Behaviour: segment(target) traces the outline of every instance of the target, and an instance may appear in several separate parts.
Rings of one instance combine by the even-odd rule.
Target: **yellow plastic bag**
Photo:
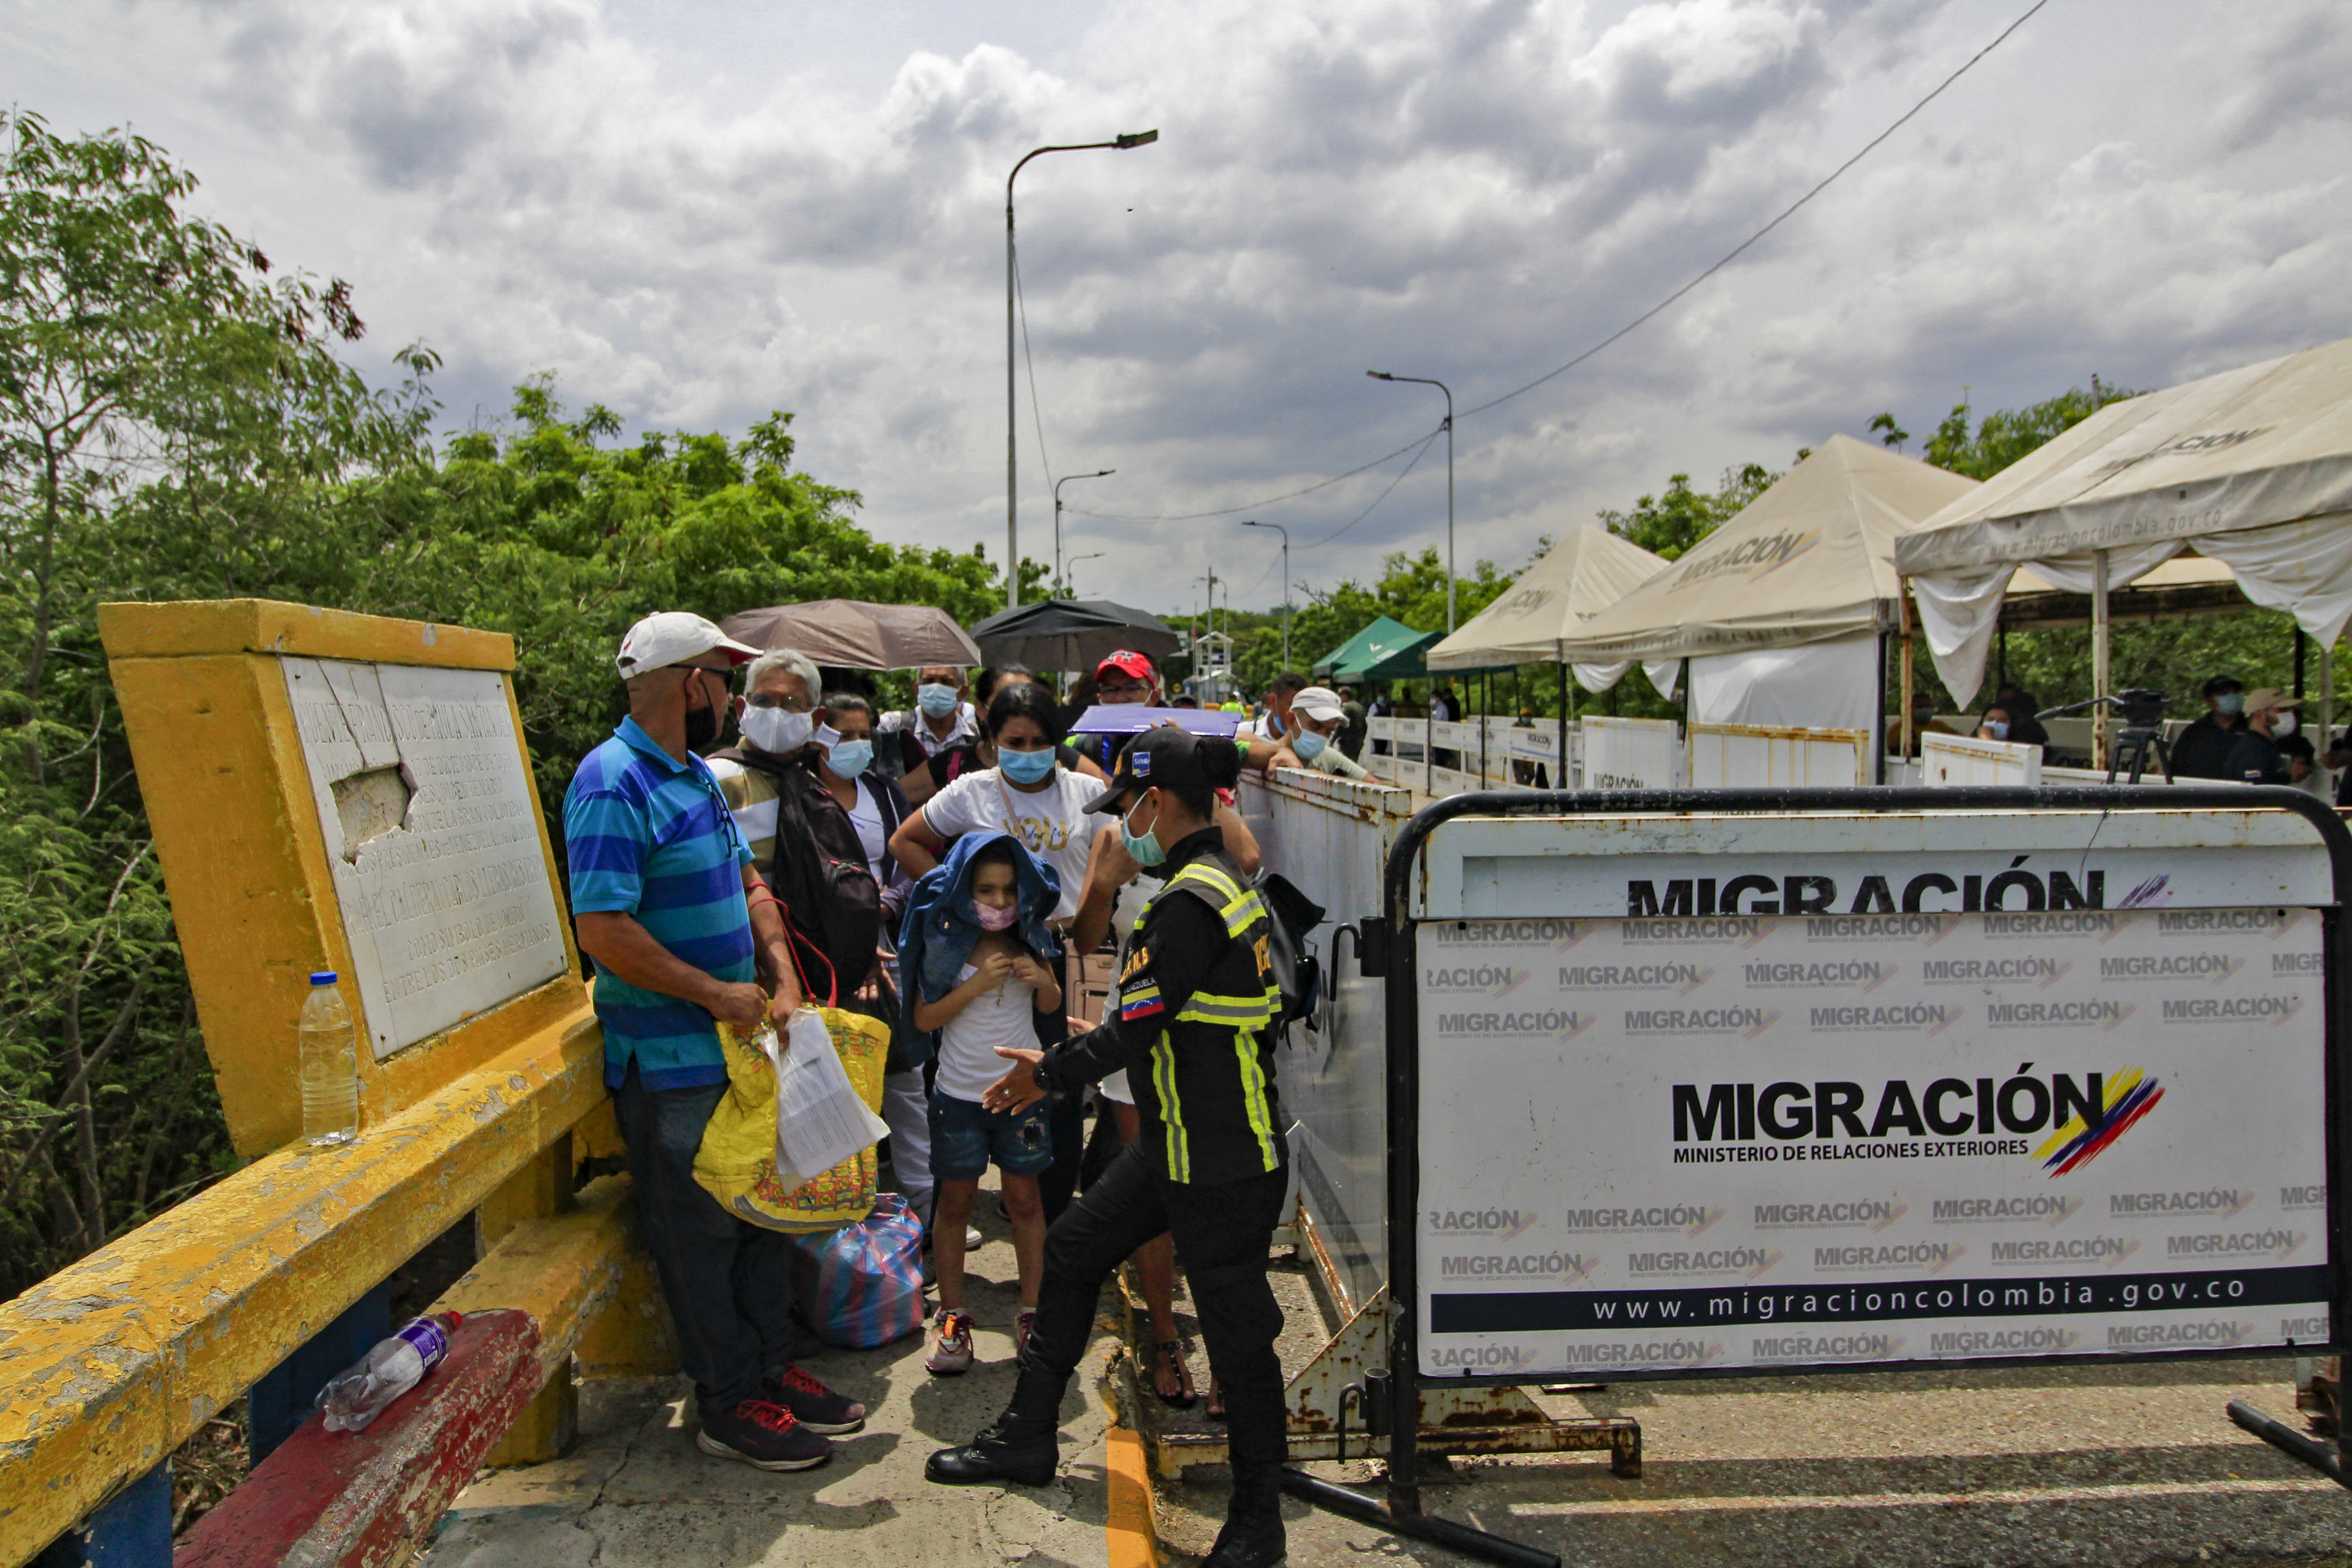
[[[774,1157],[777,1124],[775,1073],[765,1053],[723,1021],[717,1026],[729,1073],[729,1089],[711,1115],[696,1157],[693,1172],[698,1182],[738,1216],[767,1228],[797,1233],[822,1233],[865,1221],[878,1194],[878,1162],[872,1146],[788,1193],[779,1180]],[[879,1111],[890,1029],[878,1019],[838,1009],[818,1009],[851,1082],[869,1110]]]

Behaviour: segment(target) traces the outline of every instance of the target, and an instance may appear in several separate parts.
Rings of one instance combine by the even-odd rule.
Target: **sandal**
[[[1226,1421],[1227,1414],[1220,1384],[1213,1373],[1207,1405],[1204,1414],[1209,1420],[1222,1422]]]
[[[1177,1409],[1189,1409],[1197,1403],[1197,1394],[1194,1391],[1179,1341],[1156,1342],[1152,1347],[1152,1382],[1154,1394],[1166,1406]],[[1161,1374],[1171,1370],[1181,1388],[1177,1394],[1170,1394],[1160,1385]]]

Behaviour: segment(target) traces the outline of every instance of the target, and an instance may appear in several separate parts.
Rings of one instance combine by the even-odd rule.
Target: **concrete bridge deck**
[[[976,1220],[987,1240],[969,1257],[968,1302],[977,1320],[975,1367],[957,1378],[926,1373],[927,1340],[917,1336],[869,1352],[822,1348],[804,1361],[810,1371],[870,1407],[866,1430],[837,1440],[835,1458],[814,1471],[774,1475],[706,1456],[695,1447],[692,1386],[681,1375],[583,1384],[579,1442],[562,1459],[485,1475],[461,1494],[422,1564],[425,1568],[746,1568],[761,1565],[1056,1564],[1075,1568],[1145,1568],[1145,1535],[1110,1528],[1115,1509],[1102,1364],[1117,1347],[1107,1335],[1098,1341],[1063,1405],[1061,1478],[1049,1489],[941,1488],[922,1479],[923,1460],[935,1448],[966,1439],[1002,1409],[1012,1389],[1017,1277],[1007,1223],[984,1196]],[[1145,1507],[1139,1448],[1124,1499],[1132,1511]]]
[[[1633,1415],[1644,1426],[1645,1475],[1621,1481],[1599,1457],[1458,1459],[1428,1479],[1429,1510],[1601,1568],[1717,1563],[1798,1568],[2048,1568],[2210,1562],[2345,1568],[2352,1560],[2352,1497],[2231,1426],[2224,1404],[2247,1397],[2284,1417],[2294,1412],[2289,1361],[2256,1359],[1623,1385],[1541,1396],[1555,1414]],[[554,1463],[486,1474],[464,1492],[426,1556],[424,1568],[764,1568],[791,1565],[1020,1564],[1034,1568],[1143,1568],[1155,1533],[1162,1563],[1187,1563],[1209,1547],[1223,1508],[1219,1479],[1120,1485],[1110,1472],[1117,1431],[1100,1375],[1081,1375],[1065,1404],[1062,1479],[1051,1489],[940,1489],[920,1479],[926,1454],[968,1435],[999,1408],[1010,1389],[1014,1268],[1004,1221],[983,1201],[971,1277],[981,1364],[956,1380],[926,1374],[920,1339],[869,1352],[824,1351],[810,1366],[876,1410],[823,1470],[777,1477],[705,1458],[693,1447],[690,1391],[677,1377],[584,1384],[580,1443]],[[1381,1559],[1444,1565],[1462,1558],[1289,1503],[1293,1563],[1305,1568]],[[1316,1311],[1303,1272],[1285,1266],[1274,1277],[1295,1329]],[[1377,1463],[1308,1466],[1328,1478],[1371,1488]],[[1106,1331],[1087,1369],[1111,1369],[1118,1346]],[[1316,1342],[1313,1331],[1285,1334],[1286,1356]],[[1207,1365],[1194,1337],[1193,1369],[1205,1388]]]

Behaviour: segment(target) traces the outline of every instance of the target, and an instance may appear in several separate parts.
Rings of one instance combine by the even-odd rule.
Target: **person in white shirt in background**
[[[1321,687],[1308,687],[1295,693],[1289,704],[1295,729],[1271,761],[1270,768],[1306,768],[1355,780],[1370,779],[1369,772],[1344,754],[1336,739],[1346,720],[1344,702],[1333,689]]]
[[[1066,929],[1076,912],[1096,826],[1085,806],[1101,792],[1101,782],[1062,764],[1058,753],[1062,737],[1059,705],[1049,689],[1031,680],[1000,686],[983,719],[983,736],[992,748],[997,765],[963,773],[924,801],[893,835],[889,848],[908,875],[919,879],[938,864],[950,840],[970,831],[1004,832],[1055,869],[1060,883],[1060,900],[1049,923]],[[1039,1178],[1046,1223],[1057,1217],[1072,1197],[1083,1152],[1084,1104],[1076,1098],[1055,1102],[1052,1112],[1053,1163]],[[1072,984],[1066,954],[1055,961],[1055,982],[1066,995]]]
[[[929,758],[972,738],[977,729],[977,716],[969,700],[970,691],[967,673],[960,667],[938,666],[919,669],[915,709],[884,714],[878,726],[876,763],[883,777],[898,778],[921,766]]]

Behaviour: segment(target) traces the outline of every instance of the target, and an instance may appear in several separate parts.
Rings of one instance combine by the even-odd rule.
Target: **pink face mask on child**
[[[999,908],[974,901],[972,908],[977,921],[983,930],[991,931],[1003,931],[1012,928],[1018,922],[1019,911],[1017,904]]]

